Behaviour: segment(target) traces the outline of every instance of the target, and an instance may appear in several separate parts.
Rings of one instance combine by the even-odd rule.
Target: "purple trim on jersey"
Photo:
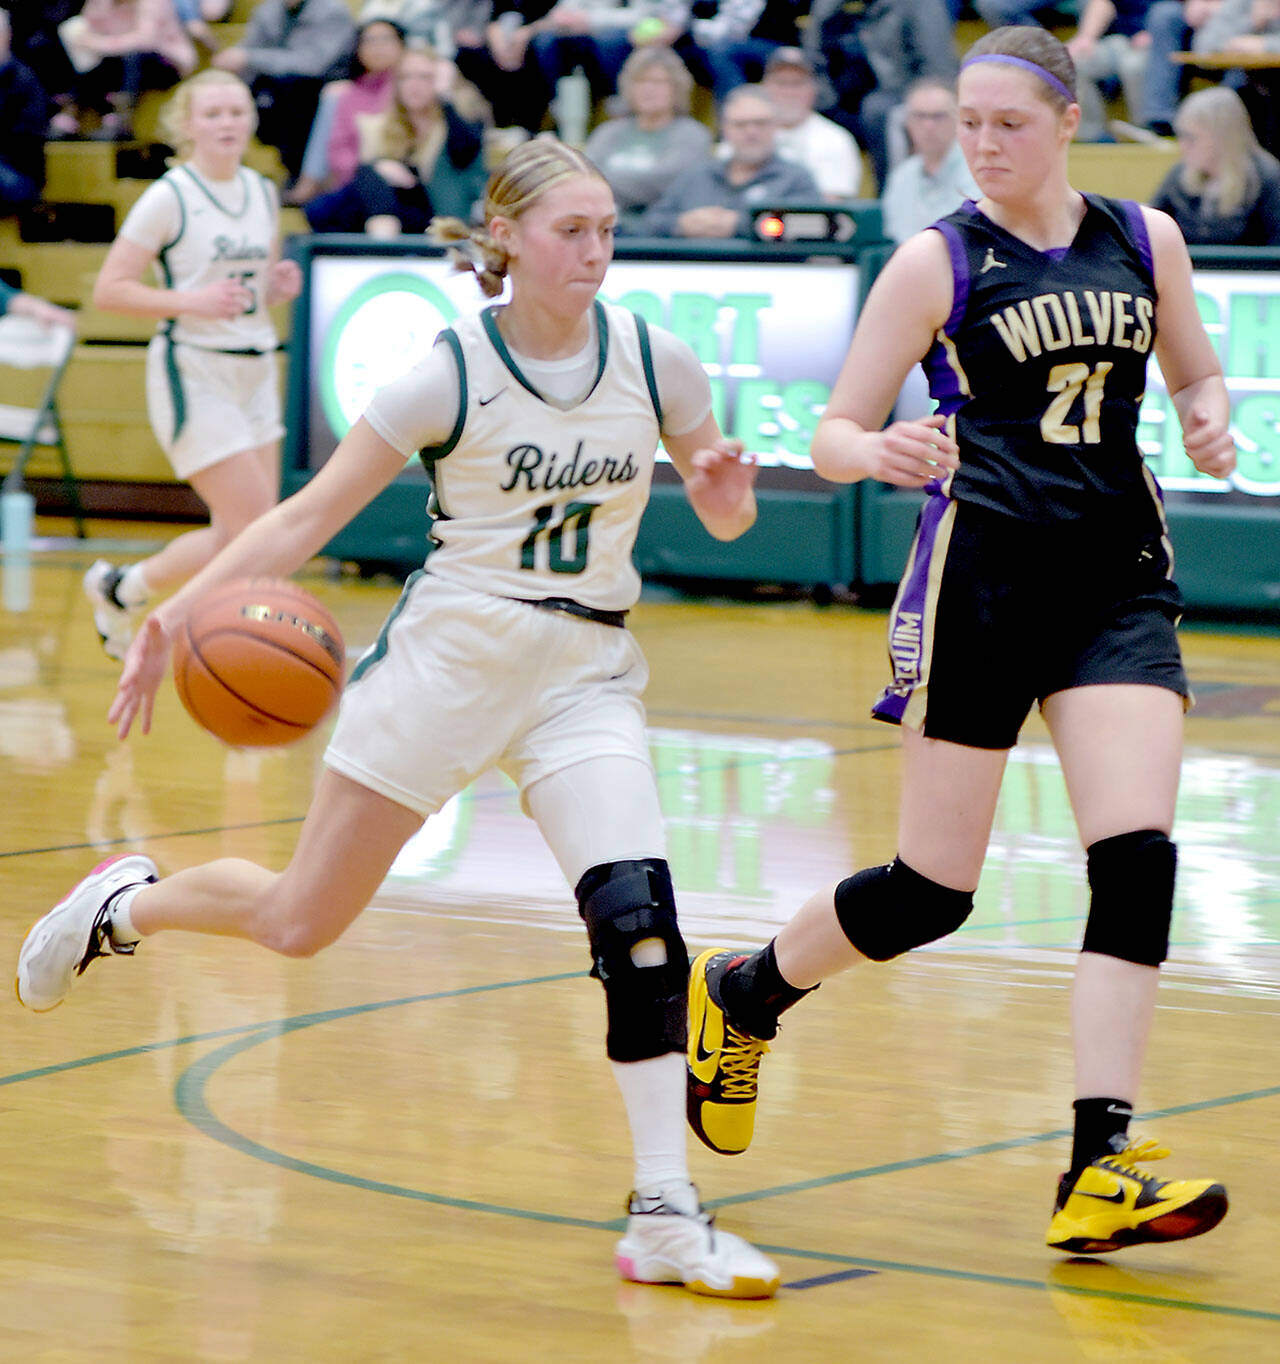
[[[910,569],[901,584],[890,615],[889,624],[890,653],[893,660],[894,679],[871,709],[873,717],[900,725],[927,662],[920,651],[915,654],[914,672],[904,667],[904,655],[894,652],[892,641],[903,636],[913,636],[923,643],[923,620],[930,606],[928,595],[931,562],[940,522],[953,502],[948,496],[938,494],[928,496],[921,510]],[[904,618],[913,614],[914,620]]]
[[[1153,252],[1146,220],[1138,203],[1130,200],[1116,200],[1117,205],[1127,220],[1134,243],[1145,266],[1154,280],[1155,274]]]
[[[959,324],[967,305],[970,281],[967,254],[960,234],[954,224],[941,220],[931,226],[943,236],[947,245],[951,263],[953,280],[953,306],[943,329],[949,336]],[[960,407],[963,397],[958,378],[942,347],[936,341],[921,363],[927,379],[930,395],[943,415],[949,415]],[[972,201],[966,201],[962,208],[974,208]]]

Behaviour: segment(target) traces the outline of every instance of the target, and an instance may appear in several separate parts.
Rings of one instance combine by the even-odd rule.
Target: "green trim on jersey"
[[[175,443],[186,422],[185,393],[176,360],[173,332],[177,319],[172,317],[161,322],[159,333],[163,338],[164,364],[173,412],[173,427],[170,440]],[[176,187],[170,184],[179,205],[181,221],[177,237],[163,247],[157,255],[157,265],[161,272],[165,289],[173,289],[173,276],[168,259],[168,252],[180,241],[186,226],[186,217],[182,197]]]
[[[417,569],[411,573],[406,580],[400,596],[384,622],[373,646],[360,660],[352,671],[346,685],[350,686],[360,680],[377,663],[385,657],[388,646],[388,634],[392,625],[408,603],[409,595],[416,582],[424,575],[426,569]]]
[[[210,202],[226,216],[235,219],[243,218],[249,209],[251,194],[250,184],[244,179],[245,167],[238,167],[236,177],[243,189],[243,202],[239,210],[234,211],[221,202],[191,167],[189,163],[181,163],[174,171],[185,171],[188,176]]]
[[[480,318],[486,335],[504,365],[518,382],[534,397],[558,410],[566,410],[540,392],[519,369],[498,329],[496,317],[496,304],[481,311]],[[595,391],[604,375],[608,352],[608,327],[607,316],[600,300],[595,299],[594,306],[597,329],[598,353],[597,372],[589,389],[580,402],[585,402]]]
[[[642,364],[646,383],[656,416],[660,433],[663,425],[663,413],[654,369],[647,323],[641,315],[636,312],[635,319]]]
[[[423,447],[419,452],[419,457],[429,473],[434,463],[446,457],[457,445],[465,425],[468,407],[468,386],[466,365],[461,343],[453,328],[446,328],[438,335],[436,345],[443,341],[452,351],[458,369],[460,401],[454,427],[444,442],[437,446]]]

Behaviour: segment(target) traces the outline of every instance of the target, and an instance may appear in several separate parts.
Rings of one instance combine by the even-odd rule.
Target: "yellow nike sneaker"
[[[1207,1180],[1160,1181],[1133,1162],[1166,1157],[1170,1152],[1155,1140],[1132,1137],[1115,1153],[1098,1157],[1072,1181],[1063,1174],[1046,1240],[1050,1247],[1072,1254],[1098,1254],[1138,1244],[1186,1239],[1212,1230],[1227,1213],[1228,1199],[1223,1185]]]
[[[689,982],[689,1035],[687,1057],[687,1115],[690,1128],[707,1147],[721,1154],[737,1154],[746,1151],[753,1137],[760,1060],[769,1049],[767,1042],[739,1031],[726,1017],[719,996],[719,982],[729,967],[744,959],[745,954],[711,948],[698,956],[691,966]]]

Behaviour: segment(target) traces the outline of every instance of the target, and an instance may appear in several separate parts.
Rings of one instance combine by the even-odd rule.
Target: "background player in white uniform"
[[[321,779],[292,861],[282,874],[229,858],[157,881],[151,860],[132,854],[99,867],[30,931],[19,960],[18,995],[30,1008],[49,1009],[67,993],[77,968],[165,928],[244,937],[287,955],[308,956],[336,939],[373,897],[400,848],[448,798],[490,765],[510,772],[578,899],[607,1006],[607,1048],[629,1117],[636,1163],[628,1229],[616,1252],[622,1276],[727,1297],[769,1296],[779,1283],[777,1267],[739,1237],[712,1229],[688,1176],[684,1111],[687,954],[677,923],[660,809],[643,730],[644,659],[622,620],[640,590],[630,559],[660,432],[699,519],[719,539],[739,536],[755,521],[754,461],[718,432],[706,379],[689,347],[624,310],[595,303],[612,251],[616,212],[609,186],[580,154],[546,138],[518,147],[490,180],[484,208],[489,228],[472,240],[488,294],[509,274],[511,302],[445,334],[426,363],[379,394],[314,480],[247,529],[193,580],[148,617],[129,651],[111,716],[124,736],[139,713],[145,730],[175,630],[200,592],[234,577],[294,571],[402,470],[406,454],[422,444],[434,464],[439,548],[413,578],[348,685]]]
[[[296,262],[279,260],[278,201],[274,185],[241,162],[256,123],[252,97],[243,82],[228,73],[209,69],[179,86],[165,112],[167,133],[182,159],[144,193],[129,213],[103,265],[94,289],[94,305],[109,311],[162,319],[147,356],[147,401],[151,424],[176,473],[190,483],[210,509],[211,525],[179,536],[156,555],[122,570],[100,560],[86,574],[84,587],[108,655],[121,659],[134,631],[131,618],[153,595],[177,587],[206,564],[219,549],[278,500],[279,440],[283,432],[275,358],[277,338],[267,309],[297,296],[302,278]],[[158,287],[143,281],[154,268]]]

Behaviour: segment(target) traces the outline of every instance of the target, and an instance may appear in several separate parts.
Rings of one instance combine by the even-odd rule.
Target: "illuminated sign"
[[[617,262],[609,270],[602,296],[675,333],[695,350],[711,382],[714,410],[722,428],[761,456],[761,466],[811,470],[808,448],[851,338],[859,293],[859,270],[846,263]],[[487,304],[472,276],[456,273],[446,259],[431,257],[318,257],[312,261],[310,335],[313,364],[309,380],[307,457],[312,468],[321,465],[379,387],[399,377],[426,355],[440,330],[459,315],[474,313]]]
[[[1158,480],[1166,490],[1211,493],[1241,492],[1258,496],[1280,496],[1280,276],[1262,271],[1195,271],[1194,284],[1199,313],[1222,361],[1232,401],[1232,418],[1238,453],[1238,467],[1230,480],[1217,480],[1197,472],[1183,451],[1181,427],[1157,365],[1152,364],[1138,432],[1139,444]]]

